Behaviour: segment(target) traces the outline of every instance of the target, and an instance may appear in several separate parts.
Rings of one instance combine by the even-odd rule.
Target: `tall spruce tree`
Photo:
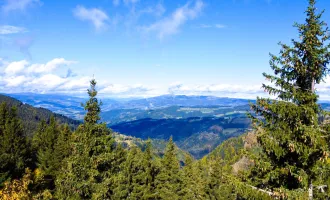
[[[28,142],[25,136],[22,125],[16,114],[16,107],[9,108],[5,102],[0,105],[0,159],[0,188],[5,181],[14,178],[18,178],[22,176],[26,166],[27,168],[30,160],[29,155],[30,150],[28,146]]]
[[[258,134],[257,137],[263,153],[253,169],[251,176],[258,187],[273,190],[281,188],[281,191],[289,190],[302,189],[309,192],[309,198],[313,198],[313,182],[317,180],[320,167],[324,165],[329,153],[329,147],[327,141],[329,135],[328,131],[323,130],[319,124],[318,117],[322,110],[317,103],[318,97],[315,86],[321,82],[328,72],[327,66],[330,60],[329,45],[329,38],[328,29],[325,23],[321,19],[323,12],[316,14],[315,0],[309,0],[309,5],[306,11],[307,16],[305,24],[295,24],[298,30],[300,36],[299,40],[292,40],[292,46],[280,43],[281,49],[279,56],[271,55],[270,65],[275,75],[263,73],[264,77],[272,83],[272,85],[262,85],[266,92],[278,98],[274,100],[263,98],[257,98],[256,104],[251,106],[257,115],[262,116],[262,119],[253,117],[253,121]]]
[[[98,122],[100,118],[99,116],[101,109],[101,105],[96,97],[97,93],[96,88],[96,82],[93,78],[90,83],[90,89],[88,89],[89,99],[84,106],[84,107],[87,112],[84,119],[85,119],[84,124],[80,125],[73,136],[73,145],[72,154],[66,161],[66,165],[62,168],[61,172],[56,181],[56,197],[60,199],[109,199],[113,193],[114,174],[118,171],[121,160],[124,156],[122,151],[116,151],[116,147],[111,132],[104,123],[100,124]]]

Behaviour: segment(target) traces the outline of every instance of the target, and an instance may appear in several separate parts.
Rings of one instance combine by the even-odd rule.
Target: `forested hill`
[[[74,120],[63,115],[54,113],[51,111],[47,109],[34,107],[28,104],[25,104],[18,100],[4,95],[0,94],[0,103],[5,102],[9,107],[14,106],[17,108],[17,113],[23,124],[23,126],[27,135],[32,135],[37,128],[40,121],[44,120],[47,122],[49,122],[51,116],[54,116],[58,122],[58,123],[63,124],[67,124],[72,128],[76,128],[81,122],[77,120]]]
[[[202,118],[194,117],[195,118],[179,119],[144,119],[126,122],[110,126],[110,128],[117,132],[139,138],[146,139],[150,138],[153,139],[168,140],[172,135],[174,141],[178,146],[180,148],[188,152],[196,158],[200,158],[207,154],[224,141],[229,138],[238,136],[246,132],[250,126],[250,120],[246,117],[235,117],[231,118],[227,117],[200,117]]]

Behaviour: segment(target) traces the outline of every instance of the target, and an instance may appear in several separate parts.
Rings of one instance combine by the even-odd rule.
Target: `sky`
[[[267,83],[261,73],[270,72],[269,61],[269,53],[278,54],[279,50],[278,41],[290,44],[291,38],[297,38],[297,30],[293,26],[294,22],[303,23],[305,18],[304,12],[307,6],[307,0],[150,0],[72,0],[68,1],[40,0],[0,0],[0,93],[20,93],[24,92],[43,93],[56,93],[78,95],[85,93],[89,85],[89,80],[94,77],[98,82],[98,90],[101,95],[112,97],[146,97],[167,94],[205,95],[247,98],[266,95],[261,88],[261,83]],[[318,0],[317,6],[319,10],[326,9],[322,19],[330,24],[330,0]],[[330,77],[318,87],[321,99],[330,99]]]

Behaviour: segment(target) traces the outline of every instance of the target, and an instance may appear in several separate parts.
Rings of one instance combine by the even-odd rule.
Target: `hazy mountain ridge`
[[[245,114],[249,109],[249,105],[242,105],[240,106],[203,106],[205,107],[197,106],[193,107],[173,106],[163,108],[151,109],[119,109],[108,111],[102,112],[101,115],[102,120],[108,124],[112,125],[117,124],[123,122],[127,122],[142,119],[148,118],[157,119],[181,119],[193,117],[217,117],[232,116],[230,117],[237,116],[245,116]]]
[[[250,100],[242,99],[235,99],[222,97],[204,96],[166,95],[154,97],[139,99],[115,99],[103,97],[99,97],[103,104],[102,107],[102,111],[105,112],[112,110],[125,109],[143,109],[141,110],[163,108],[173,106],[192,107],[197,106],[201,107],[206,106],[206,107],[213,106],[233,106],[244,105],[248,104]],[[43,107],[62,114],[72,117],[76,119],[80,119],[79,115],[83,115],[84,113],[81,103],[85,102],[84,98],[77,97],[64,95],[45,94],[21,93],[19,94],[5,94],[8,96],[12,97],[36,107]]]

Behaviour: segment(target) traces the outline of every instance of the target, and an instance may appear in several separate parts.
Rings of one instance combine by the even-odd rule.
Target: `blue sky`
[[[94,75],[98,81],[100,93],[107,96],[125,97],[132,96],[152,96],[164,94],[198,94],[250,98],[263,93],[260,89],[261,83],[265,81],[261,74],[263,71],[269,72],[269,52],[279,53],[278,41],[289,43],[291,38],[297,38],[297,30],[292,26],[294,22],[304,22],[307,0],[169,0],[76,0],[64,1],[42,0],[2,0],[0,4],[0,55],[1,59],[0,74],[0,92],[68,93],[73,94],[85,92],[90,78]],[[330,23],[330,0],[318,0],[317,8],[326,9],[323,19]],[[325,92],[330,84],[324,83],[321,90]],[[329,98],[324,94],[323,99]]]

